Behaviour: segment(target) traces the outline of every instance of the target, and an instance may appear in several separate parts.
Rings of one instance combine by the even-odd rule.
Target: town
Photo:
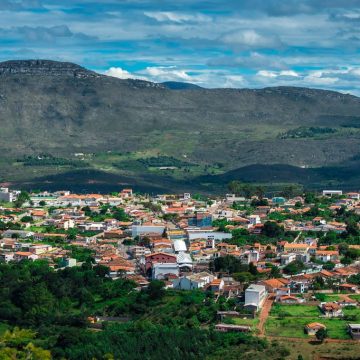
[[[47,192],[39,191],[30,193],[0,188],[0,226],[1,230],[0,257],[2,262],[15,264],[30,261],[46,261],[55,271],[89,264],[102,267],[108,278],[132,280],[138,290],[145,289],[153,282],[161,283],[164,291],[200,291],[211,295],[218,305],[214,325],[215,331],[249,333],[259,337],[269,337],[273,339],[294,338],[323,342],[334,340],[345,343],[360,340],[360,193],[344,193],[338,190],[324,190],[321,194],[307,193],[289,198],[257,196],[246,197],[235,193],[216,198],[190,194],[149,196],[135,193],[129,188],[108,195],[94,194],[73,194],[68,191]],[[95,313],[88,317],[88,327],[101,328],[104,321],[117,321],[117,317],[104,310],[101,314]]]

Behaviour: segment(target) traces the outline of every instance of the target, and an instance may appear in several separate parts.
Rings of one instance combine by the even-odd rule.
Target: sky
[[[15,59],[48,59],[73,62],[95,71],[120,78],[138,78],[157,82],[170,81],[190,82],[205,87],[261,88],[271,86],[300,86],[329,89],[360,95],[360,0],[130,0],[0,0],[0,61]]]

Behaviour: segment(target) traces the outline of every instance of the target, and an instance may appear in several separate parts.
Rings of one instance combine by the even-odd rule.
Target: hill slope
[[[73,153],[138,152],[170,156],[181,158],[196,164],[210,166],[216,165],[224,171],[258,163],[314,167],[344,164],[360,153],[360,99],[354,96],[321,90],[283,87],[259,89],[183,89],[172,90],[164,85],[138,80],[122,80],[97,74],[74,64],[40,60],[0,62],[0,157],[15,160],[27,155],[35,156],[46,153],[56,157],[71,157]],[[6,174],[0,173],[5,181],[10,173],[6,168]]]

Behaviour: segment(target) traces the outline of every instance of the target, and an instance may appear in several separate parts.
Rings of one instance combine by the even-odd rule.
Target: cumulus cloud
[[[133,74],[132,74],[126,70],[125,70],[120,67],[112,67],[105,71],[105,75],[106,75],[118,78],[123,79],[135,78],[136,76]]]
[[[160,79],[159,82],[166,81],[177,81],[190,82],[194,79],[183,69],[179,69],[174,66],[165,67],[161,66],[159,67],[148,67],[144,70],[141,73],[145,75],[147,77],[151,79]]]

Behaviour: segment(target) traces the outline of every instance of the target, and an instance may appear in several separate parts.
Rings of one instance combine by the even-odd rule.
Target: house
[[[288,287],[281,287],[276,289],[276,301],[279,301],[280,298],[286,296],[290,296],[290,288]]]
[[[353,284],[349,284],[345,283],[346,284],[341,284],[339,285],[339,289],[340,291],[344,291],[349,292],[356,293],[358,289],[358,286]]]
[[[138,236],[144,236],[148,234],[157,234],[161,236],[163,233],[165,229],[165,226],[161,225],[132,225],[132,230],[131,228],[132,233],[132,237],[134,238]]]
[[[183,277],[178,279],[174,281],[174,287],[178,289],[185,290],[190,290],[203,288],[214,280],[215,277],[211,274],[207,272],[202,272],[198,273]]]
[[[290,305],[294,304],[298,304],[304,301],[301,301],[303,300],[294,296],[288,295],[282,295],[276,300],[281,303]]]
[[[322,324],[317,322],[312,322],[314,323],[310,323],[305,326],[305,332],[309,335],[313,336],[321,329],[326,330],[326,326]]]
[[[232,234],[230,233],[212,231],[200,230],[191,229],[187,230],[187,234],[189,241],[191,241],[199,239],[203,239],[208,240],[213,239],[216,241],[221,241],[232,238]]]
[[[321,310],[325,317],[339,317],[343,316],[343,312],[340,305],[338,303],[334,302],[324,302],[319,305],[320,310]]]
[[[342,190],[323,190],[322,194],[324,195],[322,196],[326,196],[331,197],[335,195],[337,196],[341,196],[343,194]]]
[[[298,243],[290,243],[286,242],[284,245],[284,251],[288,253],[304,253],[308,252],[309,248],[309,246],[308,244]]]
[[[151,278],[154,279],[163,279],[171,277],[178,278],[180,271],[179,266],[176,262],[174,263],[157,263],[153,264]]]
[[[288,253],[290,254],[281,254],[280,258],[281,262],[281,265],[287,265],[292,262],[296,260],[296,258],[297,254],[293,253]]]
[[[176,255],[162,252],[156,252],[158,253],[154,253],[146,255],[145,256],[145,272],[147,272],[152,268],[155,263],[177,263]]]
[[[258,251],[252,250],[248,250],[250,251],[245,251],[240,257],[241,262],[245,264],[256,263],[259,261],[260,257],[260,255]]]
[[[38,255],[34,254],[30,252],[23,251],[19,251],[14,254],[14,259],[15,261],[28,260],[34,260],[38,259]]]
[[[317,260],[324,262],[333,261],[337,261],[339,258],[339,252],[334,250],[317,250],[315,254],[316,261]]]
[[[213,279],[211,283],[210,282],[209,287],[211,291],[218,292],[224,288],[224,280],[222,279]]]
[[[188,224],[189,226],[202,228],[211,227],[212,225],[212,215],[208,213],[198,213],[193,216],[188,218]]]
[[[360,340],[360,324],[348,324],[348,331],[351,337],[355,340]]]
[[[245,290],[245,302],[244,306],[247,307],[256,309],[256,311],[260,309],[262,306],[266,298],[267,294],[267,293],[266,289],[264,285],[260,285],[252,284]]]
[[[226,332],[251,332],[251,327],[249,326],[240,325],[226,324],[219,324],[215,325],[215,331]]]
[[[287,287],[289,283],[289,280],[282,278],[278,278],[276,279],[270,279],[264,280],[259,283],[265,287],[268,293],[275,293],[277,289],[285,287]]]

